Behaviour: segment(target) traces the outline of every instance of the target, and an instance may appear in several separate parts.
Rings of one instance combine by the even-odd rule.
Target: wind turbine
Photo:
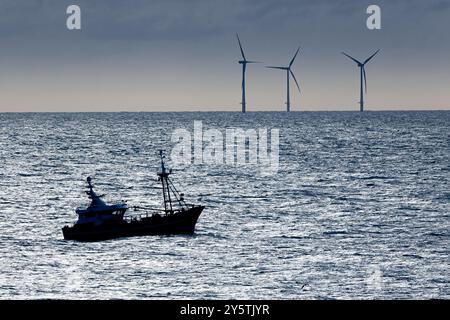
[[[270,66],[266,66],[266,68],[285,70],[287,74],[287,99],[286,104],[287,108],[287,112],[290,112],[290,76],[291,74],[296,84],[299,91],[300,93],[300,87],[294,74],[291,68],[298,53],[300,49],[300,47],[299,47],[296,52],[294,56],[287,67]]]
[[[346,56],[350,59],[357,63],[357,64],[360,69],[360,112],[364,112],[364,96],[363,83],[364,81],[364,85],[366,94],[367,94],[367,80],[366,75],[365,66],[380,50],[379,48],[377,51],[368,58],[362,63],[344,52],[341,53]]]
[[[242,103],[241,101],[242,107],[242,113],[246,113],[246,84],[245,77],[247,64],[258,63],[260,62],[252,61],[248,61],[245,56],[238,34],[236,34],[238,41],[242,57],[242,60],[239,61],[239,64],[242,64]]]

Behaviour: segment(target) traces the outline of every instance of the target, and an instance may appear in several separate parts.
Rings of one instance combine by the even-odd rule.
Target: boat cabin
[[[100,225],[106,222],[118,222],[123,221],[124,214],[128,208],[127,203],[121,203],[113,205],[108,205],[101,199],[105,195],[97,195],[93,188],[91,176],[86,179],[88,184],[88,189],[86,193],[91,200],[89,207],[85,208],[77,208],[76,212],[78,215],[78,220],[76,223],[77,225],[84,224],[89,224]]]

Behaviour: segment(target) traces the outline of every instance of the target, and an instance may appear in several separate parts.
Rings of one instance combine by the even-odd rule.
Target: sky
[[[299,45],[301,50],[292,68],[303,90],[299,95],[291,81],[291,107],[292,111],[359,110],[359,75],[357,66],[340,53],[344,51],[358,59],[364,60],[378,49],[382,50],[367,66],[368,93],[366,99],[366,110],[450,110],[450,0],[391,0],[387,1],[343,0],[120,0],[0,0],[0,112],[166,111],[241,111],[241,66],[237,63],[241,58],[236,36],[238,32],[247,57],[264,63],[247,66],[247,111],[285,111],[286,80],[284,72],[264,68],[265,65],[287,65]],[[76,3],[81,9],[81,30],[68,30],[66,26],[66,7]],[[382,30],[370,30],[366,27],[367,7],[372,4],[380,5]]]

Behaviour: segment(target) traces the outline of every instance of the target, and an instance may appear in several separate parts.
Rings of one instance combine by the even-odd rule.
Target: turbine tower
[[[296,52],[294,56],[287,67],[270,66],[266,66],[266,68],[285,70],[287,75],[287,101],[286,99],[287,112],[290,112],[290,76],[291,74],[297,86],[299,93],[301,92],[300,87],[294,74],[291,68],[293,64],[300,49],[300,47],[299,47]]]
[[[245,77],[247,64],[258,63],[260,62],[252,61],[248,61],[245,56],[238,34],[236,34],[238,41],[242,57],[242,60],[238,61],[240,62],[238,63],[242,65],[242,103],[241,101],[242,107],[242,113],[246,113],[246,84]]]
[[[366,75],[365,66],[380,50],[379,48],[377,51],[368,58],[362,63],[344,52],[341,53],[346,56],[350,59],[357,63],[357,64],[360,69],[360,112],[364,112],[364,93],[363,86],[365,87],[365,91],[367,95],[367,80]]]

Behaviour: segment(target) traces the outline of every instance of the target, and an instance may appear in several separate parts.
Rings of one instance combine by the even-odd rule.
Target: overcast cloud
[[[65,1],[57,0],[0,0],[0,37],[2,52],[0,56],[0,111],[157,110],[239,110],[240,78],[239,54],[235,34],[239,31],[247,56],[270,64],[286,64],[299,44],[303,49],[293,68],[303,88],[303,96],[293,96],[293,109],[324,110],[352,110],[356,108],[358,77],[356,68],[339,53],[344,50],[362,59],[380,47],[382,51],[367,68],[369,84],[368,106],[373,109],[400,108],[441,109],[450,107],[448,88],[450,81],[450,1],[436,0],[404,0],[376,1],[344,0],[340,1],[284,0],[171,0],[167,1],[139,0],[122,1],[116,0]],[[248,96],[249,110],[282,110],[285,89],[282,75],[258,66],[250,66],[249,70]],[[69,4],[78,4],[82,10],[82,31],[68,31],[65,27],[66,9]],[[365,27],[366,9],[369,4],[378,4],[382,9],[382,30],[370,31]]]

